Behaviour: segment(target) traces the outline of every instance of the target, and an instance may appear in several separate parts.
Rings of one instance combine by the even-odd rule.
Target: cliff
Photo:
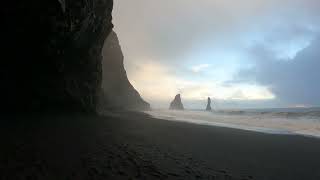
[[[184,107],[181,100],[181,95],[179,94],[175,96],[174,100],[170,103],[170,108],[168,109],[173,110],[184,110]]]
[[[104,41],[110,32],[113,26],[111,22],[112,18],[111,14],[113,5],[113,0],[51,0],[49,1],[37,0],[28,1],[19,0],[15,1],[7,1],[0,6],[0,11],[2,19],[1,24],[1,47],[2,55],[0,75],[2,85],[0,89],[1,111],[6,112],[12,111],[16,112],[73,111],[95,112],[97,104],[97,98],[101,90],[102,72],[101,60],[102,60],[101,52]]]
[[[142,99],[138,92],[134,88],[129,81],[123,64],[124,58],[118,38],[116,32],[111,32],[105,42],[103,50],[103,80],[102,84],[104,100],[104,105],[108,108],[119,108],[133,110],[150,110],[150,105]]]

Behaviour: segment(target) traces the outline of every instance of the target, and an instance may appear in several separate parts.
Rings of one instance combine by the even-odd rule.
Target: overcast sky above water
[[[214,99],[217,107],[224,108],[279,107],[293,107],[320,106],[320,83],[318,79],[320,75],[319,69],[320,65],[320,0],[242,0],[236,1],[230,0],[116,0],[113,14],[114,18],[115,30],[118,34],[125,58],[125,65],[130,81],[145,99],[155,107],[167,107],[169,103],[177,93],[181,93],[186,107],[193,108],[202,108],[208,95]]]

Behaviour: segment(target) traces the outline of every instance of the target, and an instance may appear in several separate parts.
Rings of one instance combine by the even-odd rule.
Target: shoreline
[[[188,118],[169,116],[170,115],[164,116],[158,115],[150,113],[149,111],[144,112],[145,113],[153,118],[167,121],[171,121],[184,123],[188,123],[196,125],[200,125],[218,127],[222,127],[227,128],[236,129],[261,133],[278,135],[301,136],[312,138],[320,139],[320,135],[319,133],[301,132],[302,131],[307,129],[295,130],[286,129],[279,127],[261,127],[259,126],[242,124],[238,122],[232,123],[234,122],[221,122],[221,120],[215,121]],[[207,112],[205,111],[196,111],[199,112]],[[195,117],[198,118],[200,117]]]

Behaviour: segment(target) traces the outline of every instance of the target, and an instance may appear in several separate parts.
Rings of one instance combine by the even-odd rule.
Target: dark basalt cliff
[[[174,100],[170,103],[170,108],[168,109],[173,110],[184,110],[184,107],[181,100],[181,95],[179,94],[175,96]]]
[[[150,105],[142,99],[138,92],[134,88],[129,81],[123,64],[124,58],[118,38],[116,32],[111,32],[105,42],[103,50],[103,79],[102,86],[103,90],[104,106],[107,108],[119,108],[133,110],[150,110]]]
[[[18,112],[31,111],[29,112],[52,111],[79,111],[94,112],[96,108],[97,98],[100,92],[102,79],[101,52],[104,41],[110,32],[113,26],[111,22],[112,18],[111,14],[113,5],[113,0],[33,0],[29,1],[23,0],[16,0],[12,1],[6,1],[0,6],[1,20],[1,60],[0,69],[1,85],[0,92],[1,106],[1,111],[7,112],[11,111]]]

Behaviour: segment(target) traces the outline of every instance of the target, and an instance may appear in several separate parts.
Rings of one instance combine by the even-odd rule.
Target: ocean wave
[[[320,110],[300,110],[291,109],[286,112],[283,110],[276,109],[278,110],[222,110],[210,112],[202,111],[175,111],[161,110],[146,112],[156,118],[168,120],[173,121],[180,121],[192,123],[197,124],[217,126],[227,127],[260,132],[278,134],[292,134],[309,136],[320,137]]]
[[[284,117],[288,118],[301,117],[316,117],[320,118],[320,111],[314,111],[296,112],[282,112],[262,111],[251,111],[233,110],[219,110],[211,113],[214,113],[232,115],[256,115],[273,116]]]

